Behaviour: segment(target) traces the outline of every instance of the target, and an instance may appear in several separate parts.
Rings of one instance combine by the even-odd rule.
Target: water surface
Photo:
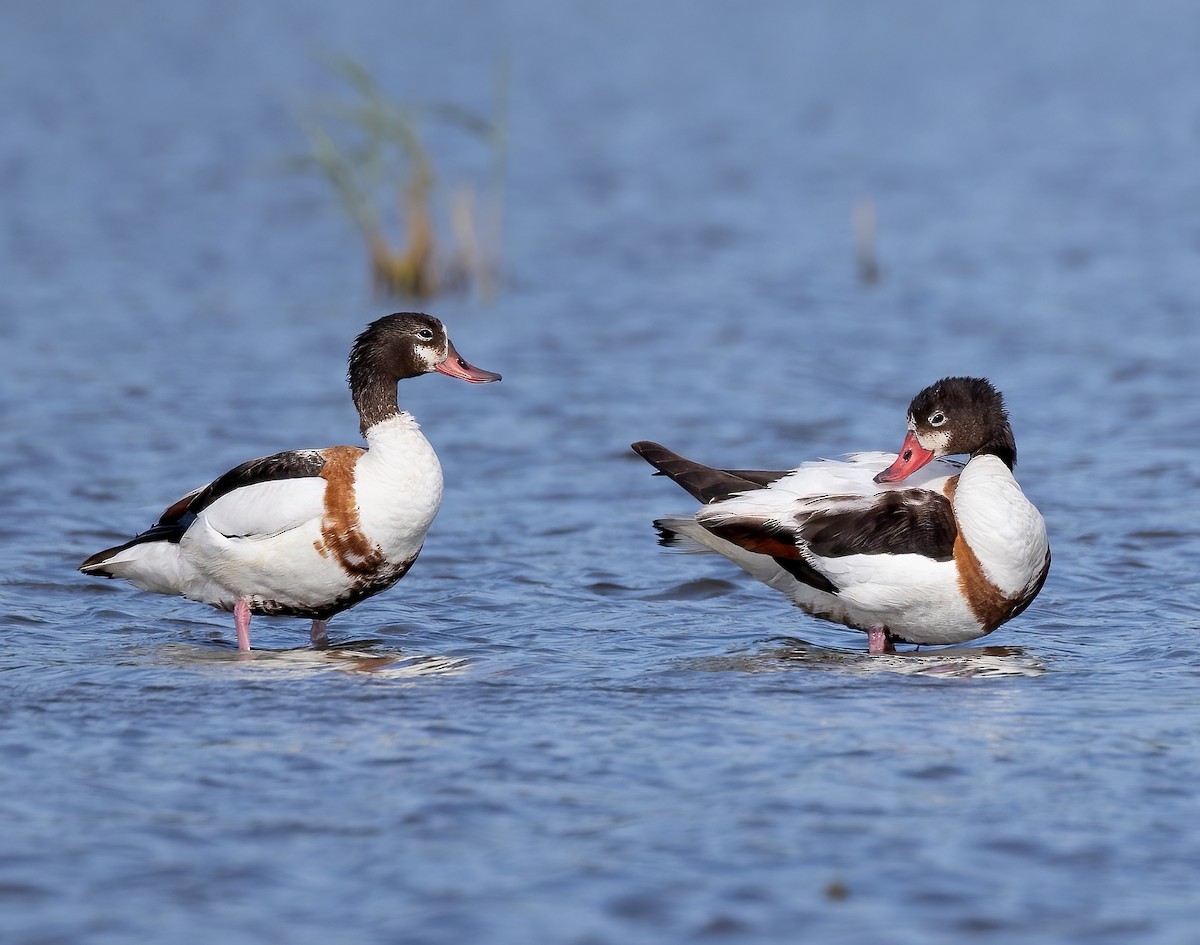
[[[8,106],[0,156],[0,295],[2,654],[0,933],[11,942],[729,942],[1193,942],[1200,919],[1198,696],[1200,357],[1200,18],[1190,5],[913,5],[469,4],[53,5],[17,2],[0,14],[0,80]],[[401,585],[332,621],[333,650],[310,652],[304,621],[255,619],[253,658],[238,658],[228,615],[74,573],[81,558],[146,526],[166,503],[243,459],[277,450],[358,441],[343,377],[349,339],[388,304],[369,298],[357,241],[319,181],[280,172],[302,144],[288,107],[332,88],[316,57],[327,50],[358,55],[398,97],[487,105],[497,56],[512,65],[505,283],[491,306],[464,295],[430,301],[467,358],[506,377],[485,389],[424,377],[399,389],[443,458],[447,496],[420,560]],[[1056,559],[1042,596],[1017,620],[971,646],[868,659],[863,636],[811,620],[719,559],[662,552],[648,523],[691,502],[626,449],[646,437],[713,464],[774,468],[855,449],[896,449],[910,396],[944,374],[987,374],[1007,393],[1020,450],[1019,478],[1048,520]],[[877,205],[882,281],[858,283],[850,218],[860,199]]]

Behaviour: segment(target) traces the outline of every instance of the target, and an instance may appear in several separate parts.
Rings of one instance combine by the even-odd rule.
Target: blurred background
[[[10,941],[276,941],[549,942],[782,941],[802,930],[815,941],[1189,941],[1197,926],[1196,743],[1200,443],[1200,9],[1190,2],[570,2],[442,0],[154,4],[7,1],[0,12],[0,449],[0,623],[4,623],[0,923]],[[854,449],[897,449],[910,397],[945,374],[986,374],[1006,393],[1021,454],[1018,476],[1049,522],[1056,561],[1043,594],[1022,618],[948,662],[878,670],[859,658],[862,637],[810,620],[721,561],[660,553],[648,522],[691,503],[627,451],[646,437],[713,465],[778,468]],[[444,461],[448,492],[422,559],[402,585],[333,621],[335,641],[373,641],[348,654],[302,660],[303,622],[258,620],[255,640],[280,658],[232,663],[227,615],[73,573],[78,560],[147,526],[167,503],[244,459],[288,448],[359,442],[343,374],[352,336],[378,314],[416,308],[441,316],[465,358],[506,378],[482,390],[433,378],[399,388]]]

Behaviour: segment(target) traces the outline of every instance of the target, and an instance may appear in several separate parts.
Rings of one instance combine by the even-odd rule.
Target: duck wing
[[[958,530],[951,503],[941,492],[920,488],[884,490],[873,496],[854,495],[797,497],[776,489],[733,498],[707,506],[696,514],[698,523],[713,534],[748,551],[769,555],[800,581],[820,590],[836,593],[839,568],[824,567],[834,559],[855,555],[892,555],[915,554],[937,561],[951,561]]]
[[[93,571],[114,555],[134,545],[161,541],[178,543],[202,512],[212,527],[228,537],[263,537],[278,534],[322,514],[326,482],[321,476],[327,462],[327,450],[292,450],[254,459],[238,465],[204,486],[190,492],[166,508],[155,524],[129,541],[91,556],[80,565],[80,570]],[[340,447],[344,450],[358,447]]]

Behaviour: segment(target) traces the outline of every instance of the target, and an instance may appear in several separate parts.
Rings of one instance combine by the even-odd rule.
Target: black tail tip
[[[115,551],[119,550],[119,546],[116,548],[111,548],[95,553],[79,564],[76,569],[80,572],[95,576],[112,577],[113,575],[101,569],[101,567]]]
[[[631,444],[631,449],[644,460],[656,469],[655,475],[667,475],[663,469],[663,464],[678,457],[668,449],[660,444],[652,441],[638,441]]]
[[[89,557],[77,565],[77,570],[85,573],[95,568],[104,562],[105,556],[105,552],[100,552]]]
[[[661,520],[655,520],[653,526],[657,533],[657,541],[660,546],[669,547],[678,544],[681,540],[681,536],[675,531],[667,526]]]

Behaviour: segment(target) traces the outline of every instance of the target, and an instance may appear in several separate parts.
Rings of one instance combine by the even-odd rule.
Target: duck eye
[[[431,341],[434,337],[434,332],[428,328],[423,328],[417,331],[417,336],[424,341]]]
[[[929,418],[929,425],[936,427],[943,425],[946,421],[945,415],[940,411],[933,413]]]

